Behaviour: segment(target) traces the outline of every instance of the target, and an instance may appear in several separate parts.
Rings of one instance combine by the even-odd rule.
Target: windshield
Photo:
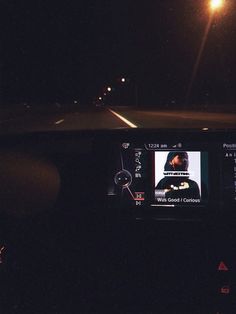
[[[126,1],[78,1],[58,2],[1,0],[4,30],[1,35],[0,76],[0,132],[39,129],[86,129],[138,127],[148,128],[187,127],[235,127],[236,97],[236,5],[234,0],[159,0],[142,2]]]

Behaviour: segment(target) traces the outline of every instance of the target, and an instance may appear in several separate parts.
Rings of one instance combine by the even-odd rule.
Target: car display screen
[[[155,192],[154,203],[161,204],[200,204],[207,200],[208,190],[208,155],[206,152],[192,151],[154,151],[154,173],[153,173],[155,180],[154,190]]]
[[[109,171],[111,175],[109,184],[108,195],[117,197],[124,206],[149,207],[205,207],[215,200],[219,203],[235,203],[236,199],[236,152],[234,144],[218,143],[177,143],[168,142],[142,143],[123,142],[115,145],[113,154]]]

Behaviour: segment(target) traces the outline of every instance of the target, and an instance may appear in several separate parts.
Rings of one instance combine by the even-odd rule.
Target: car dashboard
[[[149,313],[234,313],[236,278],[235,274],[236,242],[236,130],[217,130],[209,129],[195,130],[122,129],[118,130],[41,132],[0,136],[1,223],[0,234],[1,312],[62,313],[104,313],[109,312],[128,313],[132,312]],[[175,156],[181,156],[185,160],[172,166]]]

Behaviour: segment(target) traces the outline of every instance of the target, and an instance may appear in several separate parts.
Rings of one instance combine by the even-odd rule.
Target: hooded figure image
[[[189,160],[187,152],[169,152],[164,168],[164,173],[165,177],[159,181],[156,187],[156,197],[175,198],[187,198],[200,199],[200,190],[198,185],[194,180],[189,179],[188,168],[189,164]]]

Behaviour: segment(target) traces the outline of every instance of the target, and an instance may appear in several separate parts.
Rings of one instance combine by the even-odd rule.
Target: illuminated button
[[[0,249],[0,264],[4,263],[3,262],[3,253],[5,250],[5,246],[1,246]]]
[[[224,295],[226,295],[230,294],[231,288],[230,290],[230,286],[222,286],[220,289],[220,293]]]
[[[228,271],[229,270],[225,263],[222,261],[221,261],[218,267],[218,271]]]
[[[132,176],[129,171],[125,170],[122,170],[117,173],[116,174],[114,178],[115,183],[119,186],[125,188],[129,187],[131,185],[132,181]]]
[[[144,195],[145,197],[145,193],[143,192],[135,192],[135,196],[134,200],[137,201],[144,201],[145,199]]]
[[[130,147],[130,143],[123,143],[122,146],[124,149],[128,149]]]

